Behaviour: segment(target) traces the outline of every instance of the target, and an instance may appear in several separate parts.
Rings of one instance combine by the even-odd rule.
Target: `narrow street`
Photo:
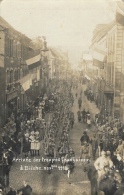
[[[89,195],[90,195],[90,184],[88,180],[87,176],[85,172],[83,172],[82,163],[80,162],[75,162],[75,167],[73,173],[72,172],[69,179],[65,173],[64,175],[63,171],[58,169],[58,167],[57,167],[53,169],[51,174],[50,174],[45,170],[35,171],[37,170],[31,170],[23,171],[25,170],[20,170],[20,166],[35,166],[42,167],[42,169],[46,166],[46,162],[32,162],[33,161],[33,157],[29,157],[30,160],[31,158],[31,162],[15,162],[14,161],[13,166],[10,175],[10,186],[15,187],[15,189],[21,188],[20,187],[24,178],[27,180],[32,187],[33,189],[33,195],[65,195],[69,194],[76,195],[83,194],[81,193],[85,192]],[[85,124],[81,123],[79,123],[77,119],[78,103],[78,97],[76,97],[72,109],[75,115],[75,123],[73,129],[71,130],[69,135],[70,139],[70,146],[75,152],[75,158],[79,159],[80,157],[80,138],[83,132],[87,128]],[[89,103],[83,93],[82,96],[82,108],[80,109],[88,109],[92,114],[93,117],[98,111],[94,103]],[[78,84],[80,85],[79,86],[77,90],[73,90],[74,98],[77,91],[80,94],[81,89],[84,90],[86,86]],[[40,156],[41,157],[36,157],[34,158],[41,159],[43,158],[42,157],[46,158],[43,153],[43,149],[41,149]],[[47,114],[46,117],[46,121],[48,124],[50,119],[51,121],[51,114]],[[95,128],[92,126],[88,133],[90,135],[92,134],[92,130]],[[58,161],[55,165],[60,166],[59,162]],[[42,142],[41,145],[42,147]]]
[[[123,182],[124,174],[124,48],[124,0],[115,1],[111,0],[81,0],[77,1],[73,0],[37,0],[15,0],[0,0],[0,110],[0,195],[89,195],[98,193],[101,191],[110,195],[115,195],[122,188],[124,194]],[[123,179],[115,177],[117,171]]]

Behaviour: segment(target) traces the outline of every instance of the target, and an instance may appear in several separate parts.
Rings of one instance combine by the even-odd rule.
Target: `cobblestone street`
[[[90,195],[90,184],[87,177],[86,173],[84,172],[83,171],[81,162],[75,162],[75,167],[73,173],[72,172],[69,179],[65,173],[61,170],[60,171],[57,167],[53,169],[51,174],[50,174],[45,170],[43,170],[46,165],[46,162],[37,162],[33,162],[34,157],[29,157],[30,160],[31,158],[31,162],[14,162],[13,165],[10,175],[10,184],[11,186],[15,186],[16,189],[20,188],[21,185],[24,179],[28,181],[31,186],[32,186],[34,195],[66,195],[70,194],[75,195],[83,194],[83,192],[85,192],[89,195]],[[80,138],[84,130],[87,128],[85,124],[81,123],[78,122],[77,117],[78,105],[77,98],[74,102],[72,109],[75,115],[75,123],[73,128],[70,132],[70,146],[75,152],[75,158],[79,159],[80,157]],[[93,115],[98,112],[98,110],[95,105],[88,102],[86,98],[83,93],[82,100],[82,110],[83,108],[90,109],[88,110],[92,113],[92,117]],[[43,169],[39,171],[33,170],[29,170],[25,171],[20,169],[21,164],[24,168],[24,166],[29,166],[29,169],[33,166],[41,167]],[[84,91],[85,87],[85,86],[80,85],[77,90],[73,90],[73,92],[74,96],[76,92],[80,93],[81,87]],[[41,148],[40,157],[36,157],[34,158],[40,159],[42,159],[42,157],[47,158],[43,155],[42,150],[42,142],[41,144]],[[47,114],[46,117],[46,121],[48,124],[51,119],[51,114]],[[59,162],[58,161],[55,165],[60,166]],[[92,131],[94,127],[92,127],[90,131],[92,132]],[[92,134],[89,132],[89,136],[90,135]]]

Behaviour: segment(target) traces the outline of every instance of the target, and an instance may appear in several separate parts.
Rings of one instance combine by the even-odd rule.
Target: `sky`
[[[39,36],[45,36],[47,40],[47,46],[58,47],[68,52],[70,61],[73,65],[77,65],[78,62],[81,57],[82,52],[88,49],[91,43],[92,35],[94,29],[97,24],[102,24],[108,23],[114,20],[115,14],[115,4],[116,4],[115,0],[2,0],[0,7],[0,15],[6,20],[17,30],[21,32],[32,39]]]

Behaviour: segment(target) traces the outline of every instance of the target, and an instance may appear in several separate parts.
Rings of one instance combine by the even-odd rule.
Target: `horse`
[[[121,185],[114,194],[115,195],[120,195],[124,194],[124,178],[121,183]]]
[[[101,181],[98,187],[98,175],[97,171],[94,166],[95,165],[90,162],[85,168],[85,171],[87,171],[87,175],[89,180],[90,180],[91,186],[91,195],[98,195],[102,193],[103,194],[104,192],[104,195],[111,195],[115,193],[117,189],[117,188],[121,182],[121,178],[122,179],[118,171],[117,173],[115,170],[111,170],[109,174],[103,179]]]

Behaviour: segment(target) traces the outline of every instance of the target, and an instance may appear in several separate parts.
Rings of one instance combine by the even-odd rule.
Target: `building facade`
[[[121,118],[123,121],[124,117],[124,67],[124,26],[116,21],[114,21],[109,24],[105,25],[104,25],[98,30],[95,33],[93,38],[91,47],[93,52],[95,50],[93,46],[97,44],[99,49],[101,49],[101,45],[105,50],[105,54],[104,59],[103,61],[98,60],[96,65],[99,69],[98,70],[99,85],[98,86],[98,96],[99,106],[104,112],[108,112],[112,116]],[[98,54],[99,55],[100,50],[97,50]]]
[[[10,24],[1,17],[0,18],[0,89],[1,93],[0,98],[0,108],[1,112],[0,117],[0,127],[4,125],[7,121],[11,114],[14,113],[15,119],[19,111],[25,112],[26,108],[28,102],[35,101],[37,97],[41,96],[45,93],[49,94],[50,90],[50,84],[53,79],[55,82],[62,77],[64,70],[64,78],[67,77],[68,57],[61,51],[57,49],[53,48],[47,48],[47,43],[45,37],[42,40],[40,36],[34,40],[32,40],[23,34],[14,29]]]
[[[38,89],[39,83],[40,77],[41,79],[40,70],[41,59],[39,60],[40,62],[37,66],[37,64],[35,61],[34,66],[28,66],[26,60],[30,59],[32,57],[31,52],[36,57],[36,53],[35,49],[30,46],[31,39],[30,39],[21,33],[17,31],[1,17],[0,18],[0,88],[1,92],[0,99],[1,104],[0,105],[0,109],[2,110],[0,120],[0,126],[4,125],[5,122],[7,122],[7,118],[13,113],[17,115],[18,110],[24,111],[28,98],[31,97],[35,99],[39,92]],[[33,65],[33,62],[30,63]],[[28,68],[31,67],[33,68]]]

